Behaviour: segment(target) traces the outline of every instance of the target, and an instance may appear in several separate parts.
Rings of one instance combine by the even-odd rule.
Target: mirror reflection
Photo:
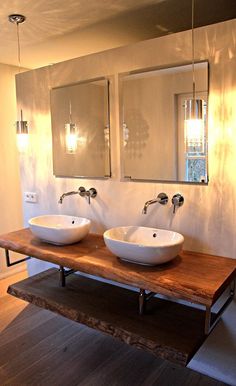
[[[192,91],[192,65],[187,65],[148,71],[125,74],[121,75],[122,101],[122,143],[124,167],[123,177],[135,180],[148,180],[203,183],[208,183],[207,164],[207,111],[208,89],[208,62],[195,63],[196,98],[203,100],[203,118],[196,123],[187,121],[187,103],[193,98]]]
[[[51,114],[52,128],[53,150],[53,171],[55,176],[82,177],[110,177],[110,148],[109,144],[110,140],[109,117],[109,84],[108,80],[103,78],[98,80],[84,82],[76,84],[55,88],[51,90]]]

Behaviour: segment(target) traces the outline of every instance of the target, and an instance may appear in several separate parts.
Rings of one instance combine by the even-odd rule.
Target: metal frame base
[[[151,299],[152,297],[156,295],[156,293],[154,292],[149,292],[147,295],[146,290],[142,289],[140,289],[139,296],[139,315],[143,315],[146,311],[146,305],[147,301]]]
[[[66,270],[63,266],[60,266],[59,269],[59,284],[61,287],[65,287],[66,285],[66,277],[75,272],[75,270],[74,269],[70,269]]]
[[[10,259],[10,254],[8,249],[5,249],[5,251],[6,263],[7,267],[11,267],[12,266],[26,261],[31,259],[31,257],[29,256],[25,258],[18,260],[14,262],[11,262]]]
[[[212,306],[206,306],[205,324],[204,331],[206,335],[209,335],[210,333],[213,329],[220,319],[221,316],[227,308],[232,301],[234,297],[235,291],[235,281],[236,280],[232,281],[229,287],[230,291],[229,290],[229,294],[225,302],[218,311],[217,313],[212,313]]]
[[[210,333],[213,329],[220,319],[221,316],[227,308],[232,301],[234,297],[235,291],[235,280],[233,280],[230,285],[229,287],[230,291],[229,290],[229,295],[224,303],[218,311],[217,313],[212,313],[212,309],[213,303],[212,306],[206,306],[205,309],[205,320],[204,331],[206,335],[209,335]],[[155,292],[151,292],[147,293],[145,289],[140,289],[139,294],[139,315],[141,315],[145,314],[146,310],[147,301],[157,294]]]

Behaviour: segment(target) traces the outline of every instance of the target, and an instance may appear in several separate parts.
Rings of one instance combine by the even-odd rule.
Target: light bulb
[[[77,147],[78,137],[76,125],[72,123],[67,123],[66,125],[65,123],[66,135],[66,152],[69,154],[75,154],[77,150]]]
[[[29,138],[28,134],[23,133],[21,134],[17,134],[17,146],[20,153],[24,153],[26,150],[28,146],[29,140]]]
[[[16,122],[17,141],[17,146],[20,153],[24,153],[27,149],[29,141],[28,126],[28,122],[23,120],[23,115],[21,110],[21,120],[17,121]]]
[[[185,144],[186,152],[197,153],[203,153],[204,151],[204,123],[202,119],[188,119],[186,120],[185,121]]]

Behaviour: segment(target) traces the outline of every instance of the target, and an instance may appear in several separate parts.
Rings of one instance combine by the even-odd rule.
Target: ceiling
[[[0,21],[1,25],[0,34],[1,47],[0,58],[1,63],[13,64],[17,65],[17,49],[16,26],[8,21],[8,14],[19,13],[26,16],[26,21],[20,27],[21,60],[23,67],[34,68],[79,56],[111,48],[184,30],[191,28],[191,0],[95,0],[1,0],[0,9]],[[236,18],[236,0],[195,0],[195,14],[194,23],[196,27]]]

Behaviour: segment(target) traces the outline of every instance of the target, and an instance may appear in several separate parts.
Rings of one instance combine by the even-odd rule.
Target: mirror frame
[[[50,109],[51,123],[52,145],[53,170],[53,175],[57,178],[72,178],[91,179],[95,179],[102,180],[111,178],[112,174],[111,169],[111,117],[110,113],[111,109],[110,102],[110,77],[106,76],[99,77],[93,78],[65,84],[50,88]],[[107,106],[106,110],[107,118],[107,124],[103,127],[109,129],[109,144],[107,145],[108,157],[108,163],[109,161],[108,169],[108,173],[103,176],[95,176],[77,175],[72,175],[56,174],[54,171],[54,158],[53,139],[53,135],[52,112],[52,91],[55,90],[73,86],[84,84],[88,84],[94,82],[101,81],[103,80],[107,81]]]
[[[209,182],[209,165],[208,138],[208,126],[209,116],[208,112],[209,106],[209,98],[210,90],[209,86],[210,82],[210,68],[208,59],[203,59],[195,62],[195,66],[197,64],[205,63],[207,66],[207,105],[206,110],[207,108],[206,133],[206,169],[205,167],[207,179],[203,182],[199,181],[169,180],[154,178],[156,179],[142,178],[136,178],[125,174],[124,169],[125,161],[123,141],[123,118],[124,114],[123,97],[123,81],[124,77],[131,75],[138,75],[145,74],[150,72],[181,67],[191,65],[193,64],[190,61],[178,63],[159,66],[154,66],[142,68],[137,69],[124,72],[118,74],[119,84],[119,118],[120,140],[120,155],[121,177],[121,181],[143,182],[173,184],[179,184],[196,185],[207,186]]]

